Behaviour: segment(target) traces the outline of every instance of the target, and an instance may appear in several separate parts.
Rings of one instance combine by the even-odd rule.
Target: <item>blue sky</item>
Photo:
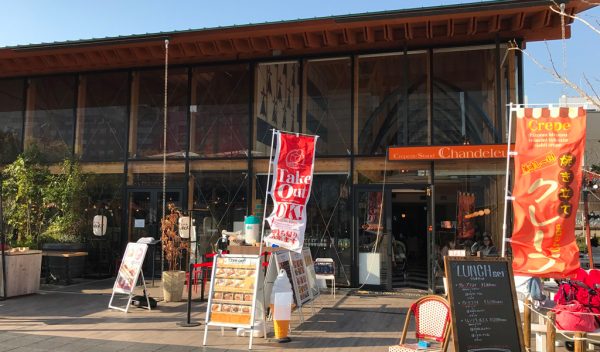
[[[420,1],[392,0],[305,0],[299,1],[249,0],[181,0],[177,1],[155,0],[51,0],[9,1],[0,13],[0,46],[7,46],[58,41],[180,30],[315,17],[397,9],[479,2],[475,0],[463,1],[424,0]],[[573,81],[580,82],[584,70],[589,79],[600,81],[600,36],[579,23],[573,27],[572,39],[567,41],[567,73]],[[525,91],[530,103],[555,103],[562,94],[574,95],[574,93],[564,88],[526,59],[525,74]],[[546,43],[530,43],[527,49],[538,59],[547,62],[548,54]],[[562,69],[562,45],[560,41],[548,43],[554,62]],[[600,9],[596,8],[585,13],[583,17],[594,22],[600,21]]]

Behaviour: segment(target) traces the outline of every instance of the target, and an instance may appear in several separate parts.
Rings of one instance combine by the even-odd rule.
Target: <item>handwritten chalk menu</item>
[[[312,293],[313,298],[317,297],[320,293],[320,290],[317,284],[315,268],[310,249],[305,247],[302,252],[304,258],[304,262],[306,266],[307,275],[309,282],[309,287]]]
[[[305,304],[307,302],[311,299],[311,294],[309,286],[309,281],[305,265],[303,253],[292,252],[290,251],[291,262],[293,267],[294,276],[294,280],[296,281],[299,297],[301,304]]]
[[[445,257],[446,273],[448,279],[449,293],[452,316],[452,327],[455,350],[468,352],[485,351],[525,351],[513,277],[511,264],[506,258],[477,258]]]
[[[128,243],[124,254],[121,263],[114,285],[113,290],[115,292],[126,294],[131,294],[136,286],[145,256],[147,249],[147,245],[140,243]]]
[[[213,271],[209,296],[206,321],[212,325],[235,326],[250,326],[253,318],[257,279],[257,274],[259,271],[260,257],[256,256],[242,255],[223,255],[217,256],[213,264]]]

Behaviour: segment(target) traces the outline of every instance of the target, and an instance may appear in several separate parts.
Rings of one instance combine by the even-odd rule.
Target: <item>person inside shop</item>
[[[483,241],[482,246],[480,246],[478,250],[480,251],[483,256],[494,256],[498,254],[497,248],[495,247],[493,243],[490,235],[487,234],[483,236]]]

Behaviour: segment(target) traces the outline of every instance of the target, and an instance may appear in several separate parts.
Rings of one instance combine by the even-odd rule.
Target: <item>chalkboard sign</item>
[[[452,329],[455,350],[468,352],[487,351],[509,352],[513,351],[525,351],[513,277],[511,263],[504,258],[445,257],[446,273],[449,288],[448,292],[452,315]]]

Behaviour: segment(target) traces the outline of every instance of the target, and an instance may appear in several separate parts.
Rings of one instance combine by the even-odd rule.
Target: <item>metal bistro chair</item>
[[[432,348],[426,348],[426,350],[434,350],[447,351],[450,337],[451,325],[451,321],[450,308],[448,303],[444,298],[433,295],[429,295],[421,298],[414,302],[409,309],[405,322],[399,345],[389,346],[389,352],[399,352],[423,350],[423,347],[418,346],[418,343],[405,343],[408,330],[410,325],[411,315],[414,315],[415,321],[415,335],[418,340],[427,340],[437,342],[442,346],[438,349]]]

